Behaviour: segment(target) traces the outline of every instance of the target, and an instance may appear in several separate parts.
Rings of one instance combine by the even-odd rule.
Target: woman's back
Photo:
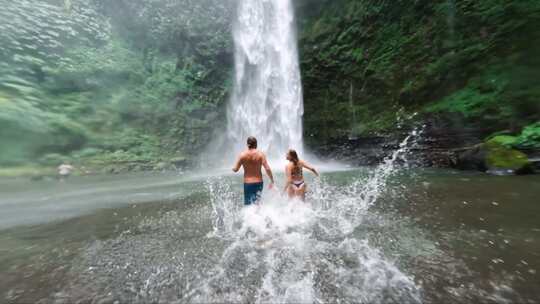
[[[302,167],[302,163],[300,160],[296,163],[292,162],[289,164],[290,168],[291,176],[293,180],[303,180],[303,172]]]

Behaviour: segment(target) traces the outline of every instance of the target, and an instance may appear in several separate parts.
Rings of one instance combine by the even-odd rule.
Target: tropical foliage
[[[2,142],[0,154],[0,165],[15,165],[33,162],[45,165],[51,165],[66,159],[88,163],[136,163],[153,164],[181,157],[203,147],[215,126],[223,120],[222,107],[227,97],[232,62],[230,29],[231,5],[226,1],[208,0],[98,1],[7,1],[0,12],[3,22],[0,26],[0,138]]]
[[[395,1],[353,0],[303,0],[298,3],[298,11],[303,13],[300,23],[300,43],[306,107],[305,129],[312,144],[320,144],[354,133],[358,135],[386,134],[393,131],[398,111],[424,113],[423,117],[433,116],[450,117],[466,125],[479,126],[489,132],[508,129],[517,132],[540,118],[540,61],[536,55],[540,50],[540,1],[482,0]]]

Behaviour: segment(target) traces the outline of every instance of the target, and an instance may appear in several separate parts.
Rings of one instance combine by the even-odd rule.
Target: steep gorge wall
[[[427,135],[433,143],[445,149],[458,148],[479,142],[492,133],[502,131],[517,135],[525,128],[540,120],[540,39],[540,1],[482,0],[404,1],[342,0],[304,0],[298,2],[300,49],[305,102],[304,126],[306,142],[313,149],[334,144],[356,144],[348,138],[358,138],[373,142],[382,142],[376,139],[401,133],[396,129],[397,121],[415,112],[420,113],[405,124],[428,123]],[[540,135],[530,144],[539,147]]]

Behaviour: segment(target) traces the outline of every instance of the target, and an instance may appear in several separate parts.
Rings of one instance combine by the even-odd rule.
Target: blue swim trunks
[[[245,200],[244,202],[246,206],[257,202],[259,199],[262,193],[263,187],[263,182],[259,182],[261,183],[244,183],[244,196]]]

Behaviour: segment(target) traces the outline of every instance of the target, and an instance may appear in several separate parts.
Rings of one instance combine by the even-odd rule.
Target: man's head
[[[256,149],[257,147],[257,139],[255,137],[251,136],[249,137],[248,137],[247,141],[247,145],[249,149]]]

